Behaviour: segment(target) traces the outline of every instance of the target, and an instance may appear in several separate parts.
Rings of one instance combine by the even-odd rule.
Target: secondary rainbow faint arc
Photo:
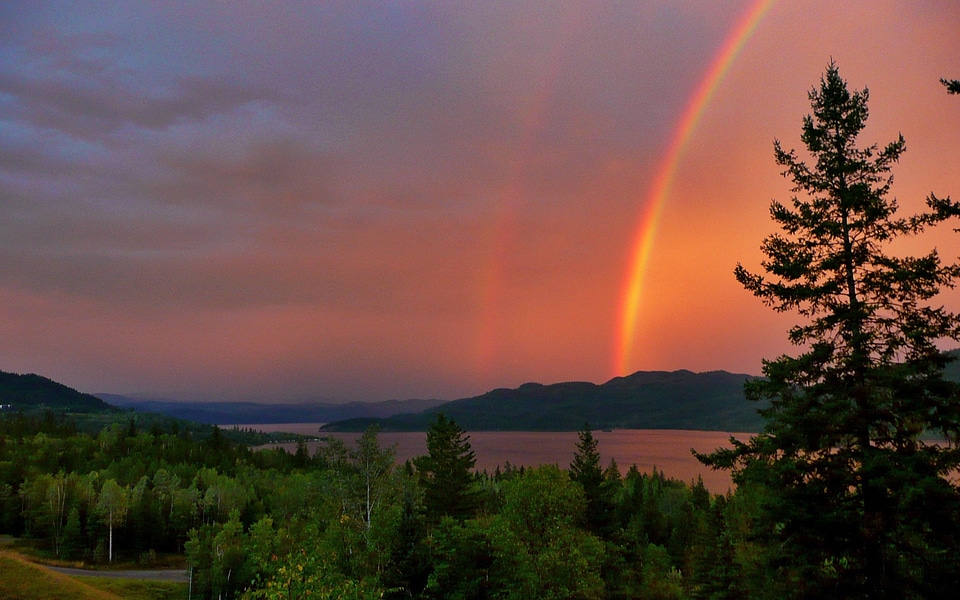
[[[583,24],[582,12],[588,7],[578,1],[567,5],[560,14],[560,28],[552,42],[546,48],[545,66],[531,82],[532,92],[527,103],[521,105],[520,135],[513,152],[505,162],[508,166],[508,177],[502,192],[493,230],[492,256],[482,273],[478,337],[476,347],[477,375],[483,379],[489,378],[495,358],[502,299],[507,268],[507,254],[514,240],[518,208],[523,192],[524,179],[528,172],[534,155],[535,136],[544,125],[545,116],[563,65],[563,56],[571,47]]]
[[[747,11],[728,35],[685,108],[671,138],[669,145],[647,195],[646,208],[640,222],[632,249],[630,268],[621,298],[620,326],[617,335],[618,344],[614,368],[614,376],[628,374],[633,349],[646,278],[648,264],[658,223],[665,203],[668,197],[683,153],[719,84],[745,44],[776,0],[758,0]]]

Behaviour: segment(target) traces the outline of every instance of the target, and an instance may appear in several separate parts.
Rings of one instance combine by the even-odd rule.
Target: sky
[[[738,262],[759,271],[761,239],[775,230],[767,212],[771,199],[789,200],[791,184],[773,161],[773,141],[799,150],[802,118],[810,112],[808,95],[832,59],[852,89],[870,88],[870,119],[860,142],[886,144],[902,132],[907,144],[891,189],[905,212],[918,210],[929,193],[960,198],[960,97],[947,95],[938,78],[960,78],[960,4],[952,0],[908,1],[726,0],[416,2],[100,2],[96,3],[25,1],[0,4],[0,371],[42,374],[81,390],[199,401],[369,401],[410,398],[455,399],[528,382],[603,381],[638,370],[722,370],[759,374],[763,359],[794,351],[784,334],[796,317],[772,312],[739,286],[731,273]],[[947,229],[922,237],[921,251],[935,245],[946,258],[960,255],[960,235]],[[960,311],[960,294],[947,293],[941,302]]]

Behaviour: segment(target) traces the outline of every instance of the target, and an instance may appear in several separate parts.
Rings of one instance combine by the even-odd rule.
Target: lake
[[[729,439],[731,435],[744,440],[751,434],[706,431],[670,430],[614,430],[593,432],[604,467],[612,458],[616,461],[623,475],[634,463],[641,472],[649,472],[655,468],[671,478],[690,482],[701,476],[706,487],[713,493],[724,493],[733,486],[728,472],[711,470],[698,462],[690,451],[708,452],[720,447],[729,447]],[[477,459],[476,469],[491,472],[509,462],[515,466],[534,466],[553,463],[566,469],[572,461],[578,439],[577,432],[485,432],[468,432],[469,441]],[[426,434],[422,432],[385,432],[378,435],[381,446],[396,445],[398,464],[414,457],[426,454]],[[235,426],[268,432],[281,431],[310,436],[322,435],[341,438],[351,444],[360,434],[354,433],[318,433],[321,423],[289,423],[285,424],[252,424]],[[296,443],[279,444],[292,453],[295,449]],[[313,453],[320,442],[307,442],[308,449]],[[225,430],[235,425],[224,425]]]

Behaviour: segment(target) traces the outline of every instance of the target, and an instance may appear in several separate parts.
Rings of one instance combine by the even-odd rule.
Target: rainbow
[[[585,21],[583,15],[587,5],[576,2],[565,5],[560,15],[560,27],[551,43],[545,47],[543,63],[546,67],[530,83],[530,93],[517,114],[521,134],[512,154],[504,161],[508,166],[506,181],[496,198],[497,204],[495,221],[491,231],[491,255],[481,273],[479,325],[476,343],[476,372],[482,380],[489,380],[497,354],[499,325],[502,319],[501,309],[504,301],[504,279],[506,275],[509,250],[516,238],[519,207],[525,194],[524,181],[531,165],[537,133],[543,129],[545,116],[563,65],[563,56],[572,49]]]
[[[620,319],[616,337],[614,376],[624,375],[629,372],[647,272],[647,268],[656,231],[664,204],[669,196],[681,157],[714,93],[735,59],[776,0],[756,0],[728,35],[685,108],[671,138],[669,145],[646,197],[645,210],[641,217],[631,252],[631,263],[621,297]]]

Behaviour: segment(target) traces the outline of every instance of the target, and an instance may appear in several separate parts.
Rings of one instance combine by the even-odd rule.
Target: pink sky
[[[960,3],[775,1],[717,86],[683,150],[653,238],[628,362],[616,368],[622,301],[649,190],[689,103],[731,31],[756,2],[675,2],[316,3],[105,3],[95,11],[74,3],[4,2],[0,12],[0,370],[40,373],[86,392],[138,393],[194,400],[376,400],[411,397],[453,399],[530,381],[607,380],[622,371],[692,369],[759,373],[762,358],[792,351],[784,337],[793,317],[773,314],[738,286],[731,273],[737,262],[758,269],[760,241],[773,230],[767,211],[770,199],[788,200],[791,188],[772,159],[772,141],[796,149],[810,91],[832,57],[852,88],[869,87],[871,116],[862,143],[886,143],[902,132],[909,148],[895,171],[893,192],[906,212],[918,209],[927,194],[960,196],[960,97],[947,95],[938,78],[960,78]],[[947,230],[926,237],[917,249],[936,245],[945,257],[960,256],[960,235]],[[960,311],[960,293],[942,299]]]

